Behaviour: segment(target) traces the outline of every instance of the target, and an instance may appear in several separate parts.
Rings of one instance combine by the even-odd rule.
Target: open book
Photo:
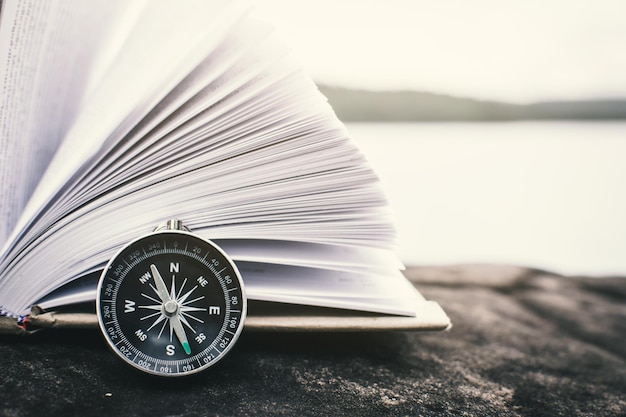
[[[360,328],[445,329],[450,320],[435,302],[425,300],[401,272],[402,265],[393,252],[394,230],[386,200],[375,175],[324,98],[283,45],[273,37],[271,27],[254,19],[246,6],[236,1],[76,1],[50,2],[5,0],[2,4],[0,27],[0,238],[0,313],[5,331],[28,320],[39,325],[96,325],[93,307],[99,272],[122,245],[148,232],[168,218],[180,218],[196,233],[219,244],[240,269],[251,305],[245,327],[261,329],[351,329]]]

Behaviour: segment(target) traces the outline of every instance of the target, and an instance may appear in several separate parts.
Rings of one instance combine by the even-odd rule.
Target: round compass
[[[235,264],[216,244],[191,233],[178,220],[169,220],[167,225],[126,245],[107,265],[100,278],[97,293],[97,312],[100,328],[108,343],[117,355],[134,367],[148,373],[163,376],[179,376],[195,373],[216,363],[231,349],[241,332],[246,314],[246,300],[242,280]]]

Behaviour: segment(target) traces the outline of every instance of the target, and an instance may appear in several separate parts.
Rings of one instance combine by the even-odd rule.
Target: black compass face
[[[100,327],[109,344],[120,357],[136,368],[152,374],[167,376],[176,376],[195,373],[214,364],[226,354],[236,341],[242,329],[246,311],[246,301],[240,276],[233,262],[213,243],[183,231],[163,231],[146,236],[127,245],[104,269],[98,288],[97,308]]]

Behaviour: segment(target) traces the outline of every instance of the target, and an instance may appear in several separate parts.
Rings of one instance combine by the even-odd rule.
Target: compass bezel
[[[99,327],[108,345],[124,362],[141,371],[149,374],[168,377],[174,377],[195,374],[215,365],[233,348],[243,329],[247,311],[247,300],[243,280],[235,263],[221,247],[212,241],[189,231],[164,229],[155,231],[133,240],[117,251],[103,270],[98,283],[96,305]],[[226,307],[220,325],[221,331],[206,346],[186,360],[193,358],[198,362],[192,368],[181,370],[181,359],[170,360],[143,353],[141,346],[145,341],[138,342],[128,337],[130,329],[122,329],[117,313],[123,300],[117,300],[117,293],[138,265],[149,259],[163,257],[173,253],[180,257],[195,258],[196,268],[200,265],[204,265],[206,274],[212,274],[209,279],[219,282]],[[205,246],[204,261],[199,261],[200,256],[194,257],[187,245],[194,241]],[[164,242],[164,250],[158,251],[146,250],[145,245],[160,239]],[[123,258],[129,253],[139,252],[140,261],[135,262]],[[188,242],[184,249],[173,246],[177,237]],[[230,308],[231,297],[232,293],[239,295],[236,309]],[[215,259],[219,260],[220,273],[215,266],[212,270],[208,259]],[[140,356],[136,351],[142,353],[148,360],[140,362],[136,359]],[[231,320],[235,320],[236,328],[228,327],[233,324]],[[228,277],[231,283],[227,284],[224,277]],[[173,248],[167,250],[168,241]],[[176,286],[173,280],[172,284],[174,293]],[[223,341],[224,348],[219,348]],[[129,358],[128,349],[132,352]],[[109,304],[108,310],[104,304]],[[146,368],[146,362],[151,365]],[[159,368],[159,363],[165,364]],[[229,273],[222,274],[223,270]],[[224,336],[227,330],[228,337]]]

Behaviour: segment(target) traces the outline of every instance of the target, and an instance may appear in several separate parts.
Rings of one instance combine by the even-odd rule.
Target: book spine
[[[0,306],[0,333],[9,334],[22,334],[26,332],[30,319],[29,315],[16,315],[7,310]]]

